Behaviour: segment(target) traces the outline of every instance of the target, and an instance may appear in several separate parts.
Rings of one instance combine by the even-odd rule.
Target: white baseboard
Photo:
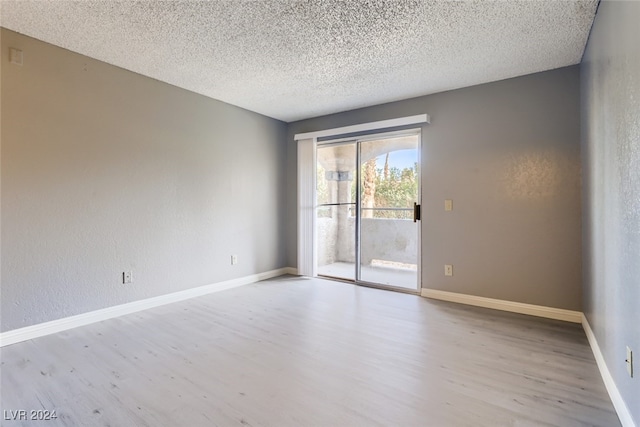
[[[284,274],[297,275],[298,275],[298,271],[297,268],[291,267],[287,267],[283,269],[286,273]]]
[[[172,293],[97,310],[81,314],[0,333],[0,347],[1,347],[85,325],[144,310],[200,296],[233,288],[253,283],[286,274],[291,274],[291,268],[287,267],[256,274]]]
[[[437,290],[429,289],[422,289],[421,296],[429,298],[470,305],[499,310],[541,317],[577,323],[582,323],[582,312],[569,310],[516,302],[502,300]]]
[[[582,318],[582,324],[590,345],[606,388],[623,427],[636,427],[630,412],[621,395],[607,366],[594,334],[586,318],[583,313]]]

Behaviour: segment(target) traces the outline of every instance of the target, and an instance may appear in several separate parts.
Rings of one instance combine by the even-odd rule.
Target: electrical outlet
[[[633,359],[632,350],[627,345],[626,350],[626,358],[625,362],[626,362],[627,371],[630,377],[633,377]]]
[[[122,276],[123,284],[128,284],[133,282],[133,278],[132,273],[131,271],[126,271],[122,273]]]
[[[453,266],[451,265],[445,265],[445,276],[453,276]]]
[[[236,265],[238,262],[237,255],[231,255],[231,265]]]

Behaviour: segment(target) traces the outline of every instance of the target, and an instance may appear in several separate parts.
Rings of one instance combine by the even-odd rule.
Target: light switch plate
[[[445,202],[445,211],[452,211],[452,200],[450,199],[446,199]]]

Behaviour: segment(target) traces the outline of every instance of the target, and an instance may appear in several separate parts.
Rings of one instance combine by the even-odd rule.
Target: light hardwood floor
[[[2,421],[2,426],[278,426],[620,426],[584,334],[579,325],[425,299],[417,296],[366,288],[330,281],[286,276],[7,346],[1,349],[1,406],[4,411],[24,409],[56,410],[58,419],[50,422]]]

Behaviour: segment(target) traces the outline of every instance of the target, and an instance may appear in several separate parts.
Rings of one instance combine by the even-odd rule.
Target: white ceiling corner
[[[354,0],[170,1],[132,1],[2,0],[1,26],[47,42],[186,89],[287,122],[494,81],[580,63],[598,4],[598,0],[487,1]]]

